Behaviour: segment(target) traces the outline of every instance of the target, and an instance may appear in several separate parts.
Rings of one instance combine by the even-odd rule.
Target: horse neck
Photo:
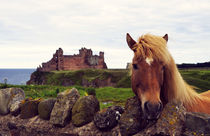
[[[165,70],[164,79],[164,83],[163,87],[164,97],[166,97],[165,101],[166,100],[168,102],[172,101],[181,102],[185,105],[191,106],[192,105],[199,99],[199,94],[196,93],[183,79],[180,73],[179,72],[177,67],[172,57],[171,58],[170,64],[167,65]]]

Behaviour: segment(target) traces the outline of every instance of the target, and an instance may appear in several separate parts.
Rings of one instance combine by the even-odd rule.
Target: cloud
[[[150,33],[160,35],[169,34],[169,48],[177,63],[188,62],[193,62],[210,61],[210,56],[208,52],[210,40],[210,1],[200,0],[201,1],[193,0],[189,1],[185,0],[172,0],[168,1],[154,0],[147,1],[145,0],[117,0],[113,1],[107,0],[94,0],[90,1],[80,0],[75,1],[71,0],[29,0],[19,0],[5,1],[1,0],[0,11],[0,62],[1,60],[0,68],[13,67],[35,67],[51,58],[57,48],[62,47],[65,53],[70,54],[78,53],[78,49],[82,47],[92,48],[94,52],[105,51],[105,57],[108,67],[115,68],[124,68],[127,62],[131,61],[132,53],[127,46],[125,40],[125,35],[128,31],[136,40],[141,34]]]

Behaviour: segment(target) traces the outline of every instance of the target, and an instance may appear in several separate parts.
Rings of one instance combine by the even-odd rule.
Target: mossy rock
[[[133,135],[137,133],[141,130],[145,128],[147,124],[145,120],[143,118],[143,112],[141,108],[141,103],[138,98],[139,97],[135,96],[128,99],[127,99],[125,107],[125,111],[122,115],[119,121],[119,125],[120,131],[122,136],[128,136]]]
[[[50,123],[51,123],[56,126],[63,127],[67,124],[68,124],[71,119],[71,113],[73,106],[76,102],[79,99],[80,95],[77,89],[73,88],[71,90],[67,90],[58,94],[57,98],[51,113],[50,118]]]
[[[75,126],[79,127],[84,125],[92,121],[96,112],[99,111],[100,107],[99,109],[99,102],[96,98],[95,96],[91,95],[90,96],[86,96],[79,99],[77,101],[73,107],[72,112],[72,122]]]
[[[22,103],[21,107],[20,118],[22,119],[26,119],[31,118],[37,115],[38,115],[38,104],[41,103],[39,102],[43,100],[40,99],[36,99],[38,100],[27,100]]]
[[[38,108],[39,117],[45,120],[49,120],[50,119],[50,115],[54,106],[54,105],[56,101],[56,99],[52,98],[45,100],[39,103]]]

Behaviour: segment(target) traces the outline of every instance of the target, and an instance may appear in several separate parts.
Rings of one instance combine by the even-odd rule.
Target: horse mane
[[[137,58],[141,58],[143,57],[145,59],[147,57],[159,60],[160,61],[167,62],[167,64],[170,60],[169,58],[170,54],[167,50],[167,45],[166,47],[167,42],[162,37],[149,34],[144,34],[146,35],[143,35],[139,38],[137,43],[134,45],[132,49],[135,50],[135,55]]]
[[[144,34],[146,35],[143,35],[139,38],[137,43],[132,48],[135,52],[135,57],[140,58],[144,58],[149,57],[161,62],[165,65],[164,82],[163,90],[163,94],[165,98],[165,102],[174,101],[182,102],[185,106],[189,107],[193,107],[193,106],[195,102],[200,100],[200,97],[198,93],[196,93],[194,89],[184,81],[182,77],[179,72],[174,60],[168,50],[166,40],[162,37],[149,34]]]

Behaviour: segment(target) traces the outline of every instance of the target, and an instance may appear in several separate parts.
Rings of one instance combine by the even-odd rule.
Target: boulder
[[[96,112],[99,111],[99,102],[96,98],[95,96],[91,95],[87,96],[85,96],[81,98],[77,101],[73,107],[72,112],[72,123],[76,126],[78,127],[86,124],[92,121]]]
[[[10,106],[10,113],[14,116],[16,116],[20,114],[21,108],[21,103],[22,102],[18,101],[16,102]]]
[[[51,114],[50,118],[50,122],[56,126],[64,127],[71,119],[71,114],[73,106],[77,100],[80,96],[78,90],[74,88],[70,90],[67,90],[58,94],[57,98],[52,111]]]
[[[171,103],[166,104],[162,112],[160,117],[155,124],[151,125],[151,124],[147,126],[148,127],[137,134],[135,136],[172,136],[178,136],[182,135],[183,123],[184,125],[186,111],[184,107],[181,103],[175,103],[171,102]]]
[[[40,103],[41,99],[34,100],[30,100],[26,99],[23,103],[22,101],[21,107],[20,118],[22,119],[26,119],[31,118],[37,115],[38,115],[38,104]]]
[[[19,88],[7,88],[5,89],[1,89],[0,92],[0,114],[4,115],[9,113],[11,110],[11,112],[16,111],[19,107],[20,109],[19,105],[21,101],[25,99],[25,95],[23,90]]]
[[[109,130],[113,128],[118,124],[118,120],[120,120],[121,115],[124,111],[124,109],[122,107],[118,106],[111,106],[106,109],[99,112],[94,116],[94,123],[97,128],[101,130]]]
[[[134,96],[134,97],[127,99],[125,107],[125,110],[120,119],[119,122],[120,131],[122,136],[128,136],[133,135],[137,133],[141,130],[145,128],[147,124],[146,120],[144,120],[140,102],[138,98],[139,97]]]
[[[210,116],[209,114],[199,113],[191,112],[187,112],[186,115],[186,121],[184,123],[184,131],[183,135],[190,136],[194,136],[195,134],[198,135],[210,135]]]
[[[13,97],[9,103],[8,105],[10,110],[10,113],[15,116],[17,116],[20,112],[21,100],[22,102],[25,98],[25,95],[23,90],[19,88],[17,88],[17,89],[11,92]]]
[[[54,105],[56,101],[56,99],[52,98],[44,100],[39,103],[38,108],[39,117],[45,120],[49,120],[50,119],[50,115],[54,106]]]

